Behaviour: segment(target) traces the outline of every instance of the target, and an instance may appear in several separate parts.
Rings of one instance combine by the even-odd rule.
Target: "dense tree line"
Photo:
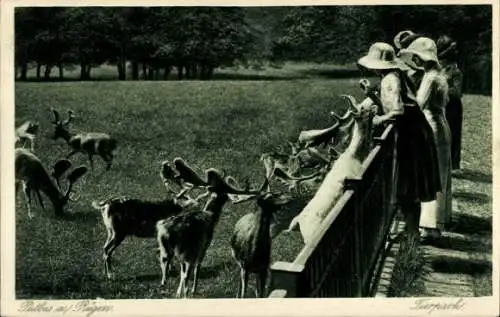
[[[91,79],[91,69],[104,63],[116,65],[118,78],[122,80],[127,79],[127,66],[131,69],[131,79],[166,79],[174,68],[178,78],[193,78],[210,79],[217,67],[226,66],[253,61],[304,61],[325,62],[338,64],[354,62],[357,56],[361,56],[374,41],[390,41],[399,30],[410,29],[436,39],[439,35],[447,34],[457,40],[461,54],[460,65],[465,72],[466,84],[469,88],[491,89],[492,11],[489,5],[457,5],[453,6],[328,6],[298,7],[57,7],[17,8],[15,20],[16,60],[18,79],[26,79],[28,67],[35,65],[37,79],[48,78],[55,67],[62,80],[65,68],[79,66],[81,79]]]
[[[77,7],[69,8],[52,7],[48,8],[16,8],[15,28],[16,50],[16,65],[19,70],[19,79],[26,79],[29,62],[37,65],[37,78],[42,78],[41,69],[45,68],[44,77],[49,77],[53,67],[59,67],[59,77],[63,77],[64,65],[79,65],[81,70],[80,79],[85,80],[91,78],[91,68],[106,63],[116,65],[119,79],[126,79],[126,66],[129,61],[132,68],[132,79],[139,79],[140,69],[144,77],[151,79],[158,76],[160,71],[167,77],[173,66],[177,68],[179,77],[208,79],[212,76],[214,68],[231,64],[237,59],[243,59],[252,42],[252,33],[245,19],[244,9],[237,8],[196,7],[192,8],[176,7]]]

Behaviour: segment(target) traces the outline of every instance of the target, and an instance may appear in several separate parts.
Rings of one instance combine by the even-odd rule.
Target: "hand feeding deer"
[[[56,216],[61,216],[72,192],[73,184],[87,172],[87,169],[84,165],[74,169],[67,177],[69,184],[67,190],[63,193],[58,185],[54,181],[41,161],[34,153],[26,149],[20,148],[15,150],[15,166],[16,188],[16,194],[21,183],[26,201],[28,211],[28,215],[31,219],[33,216],[31,208],[31,195],[33,191],[36,193],[42,208],[44,208],[40,192],[43,192],[49,198],[52,203],[54,210]],[[67,167],[63,169],[57,169],[52,174],[59,184],[59,178],[65,171],[69,169],[70,164],[63,164]],[[60,165],[63,160],[57,162],[56,166]]]
[[[168,218],[179,214],[186,208],[198,205],[198,201],[205,196],[201,195],[195,198],[189,197],[187,193],[191,188],[182,186],[182,190],[173,198],[167,198],[162,200],[152,201],[142,199],[117,197],[98,202],[93,200],[92,206],[96,209],[101,211],[104,225],[107,231],[107,238],[103,248],[104,271],[108,279],[113,279],[113,274],[111,268],[111,256],[116,249],[124,240],[128,236],[133,236],[141,238],[152,238],[156,237],[156,224],[159,220]],[[164,162],[160,173],[169,193],[176,193],[167,185],[168,181],[176,181],[172,177],[176,172],[168,169],[168,165]],[[184,179],[190,176],[183,176],[186,170],[182,169],[178,171],[180,178]]]
[[[233,195],[248,194],[256,194],[257,192],[244,191],[232,187],[228,182],[228,178],[224,179],[220,172],[214,168],[210,168],[206,172],[208,186],[205,194],[210,196],[203,209],[188,212],[183,214],[159,221],[156,226],[157,230],[157,238],[160,249],[160,261],[162,273],[162,279],[161,284],[164,285],[167,278],[166,268],[170,266],[171,259],[175,256],[180,264],[180,278],[178,287],[176,293],[176,297],[187,296],[187,281],[193,273],[193,282],[191,292],[192,296],[196,293],[198,272],[207,250],[212,241],[215,228],[218,223],[222,210],[225,204],[229,199],[234,199]]]
[[[51,109],[54,115],[54,119],[52,122],[54,125],[54,132],[53,139],[57,140],[59,138],[64,139],[73,150],[65,157],[68,158],[78,152],[86,153],[88,156],[92,170],[93,168],[93,155],[99,155],[107,164],[106,170],[110,170],[113,159],[113,153],[116,149],[117,145],[117,140],[104,133],[96,133],[94,132],[75,134],[70,133],[68,127],[74,117],[73,113],[70,109],[68,112],[68,119],[64,121],[60,120],[59,112],[54,109]]]
[[[361,176],[362,170],[362,164],[371,147],[372,141],[372,120],[378,108],[372,104],[363,103],[358,105],[354,97],[350,96],[342,96],[349,101],[349,112],[354,118],[351,141],[348,147],[337,159],[319,187],[315,195],[306,206],[302,212],[292,220],[286,233],[292,231],[296,226],[300,226],[300,230],[305,244],[309,243],[313,237],[321,223],[335,205],[344,192],[344,182],[346,178],[357,178]]]
[[[16,142],[16,148],[19,143],[19,147],[24,147],[27,141],[31,142],[30,143],[30,150],[34,153],[36,135],[38,134],[39,128],[39,124],[36,122],[30,121],[26,121],[15,130]]]

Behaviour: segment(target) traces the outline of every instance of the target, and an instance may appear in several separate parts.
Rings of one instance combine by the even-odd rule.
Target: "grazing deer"
[[[92,206],[96,209],[101,211],[104,224],[107,231],[107,238],[103,248],[103,256],[105,273],[109,279],[113,278],[113,274],[111,271],[111,257],[116,248],[122,243],[127,236],[133,236],[141,238],[152,238],[156,237],[156,224],[159,220],[164,219],[180,214],[185,208],[198,205],[198,201],[204,197],[201,195],[196,198],[191,198],[187,193],[189,189],[184,189],[173,198],[168,198],[161,200],[154,201],[132,198],[117,197],[101,201],[93,201]],[[176,193],[168,187],[169,191]]]
[[[53,206],[54,210],[56,216],[62,216],[64,207],[70,198],[73,186],[73,184],[87,172],[86,166],[81,166],[73,170],[67,177],[69,184],[67,190],[63,193],[58,185],[54,181],[41,161],[35,154],[28,150],[23,148],[17,148],[15,151],[15,162],[16,194],[20,184],[22,186],[27,205],[28,215],[31,219],[33,216],[31,208],[31,195],[34,190],[39,200],[41,206],[44,210],[43,202],[40,193],[43,192],[50,200]],[[59,178],[70,167],[68,166],[64,171],[60,169],[51,174],[56,178],[59,185]],[[56,165],[60,164],[58,160]]]
[[[193,283],[191,291],[192,296],[196,293],[198,272],[207,250],[212,241],[214,230],[219,220],[223,208],[228,199],[234,199],[232,195],[245,194],[254,194],[258,192],[243,191],[234,188],[228,183],[228,179],[224,180],[223,177],[218,170],[211,168],[206,171],[208,185],[206,195],[211,195],[203,209],[185,213],[166,219],[162,220],[157,223],[157,237],[160,250],[160,261],[162,273],[162,285],[166,284],[166,268],[170,266],[171,259],[175,256],[180,264],[180,279],[176,294],[178,298],[182,296],[187,297],[187,281],[193,273]]]
[[[248,282],[249,274],[254,272],[257,276],[257,284],[256,297],[261,298],[265,296],[265,289],[269,266],[271,259],[271,244],[272,240],[271,231],[271,224],[274,213],[292,200],[291,195],[272,193],[268,189],[262,192],[269,180],[266,178],[259,193],[239,199],[237,198],[233,200],[234,204],[255,199],[258,207],[256,211],[248,213],[241,217],[235,225],[231,241],[232,255],[240,268],[240,282],[236,298],[244,298]]]
[[[342,96],[349,101],[350,112],[354,119],[354,124],[351,131],[351,141],[348,147],[337,159],[319,187],[315,195],[306,206],[302,212],[291,221],[289,228],[284,232],[291,232],[298,224],[305,243],[308,244],[318,229],[321,223],[335,205],[344,192],[344,182],[346,178],[357,178],[361,177],[362,169],[362,164],[370,149],[372,144],[372,120],[377,110],[376,106],[365,104],[359,106],[356,102],[355,98],[351,96]]]
[[[26,121],[20,126],[15,130],[16,142],[16,148],[18,143],[20,147],[24,147],[27,141],[31,142],[30,143],[30,148],[32,152],[34,152],[35,144],[35,140],[39,130],[39,124],[36,122],[30,121]]]
[[[88,133],[72,134],[69,131],[69,125],[74,117],[73,113],[70,109],[68,112],[68,119],[64,121],[61,121],[58,111],[51,109],[54,115],[54,119],[52,122],[54,125],[54,132],[53,139],[56,140],[60,138],[64,139],[73,150],[65,157],[68,158],[78,152],[85,153],[87,154],[89,159],[91,168],[93,169],[93,155],[99,155],[107,164],[106,170],[110,170],[113,159],[113,153],[116,149],[117,145],[117,140],[104,133],[96,133],[92,132]]]

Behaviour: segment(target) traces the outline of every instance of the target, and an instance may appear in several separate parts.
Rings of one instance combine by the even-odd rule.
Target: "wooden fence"
[[[384,250],[392,221],[396,211],[392,204],[393,168],[395,137],[394,125],[389,124],[380,137],[375,138],[375,146],[363,163],[363,171],[361,179],[351,179],[346,181],[346,191],[325,219],[311,243],[304,246],[293,262],[274,262],[271,267],[270,297],[278,298],[285,297],[366,297],[371,295],[377,264]]]

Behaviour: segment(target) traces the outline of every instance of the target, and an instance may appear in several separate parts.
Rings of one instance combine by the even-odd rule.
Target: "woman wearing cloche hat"
[[[384,113],[374,118],[374,125],[379,125],[391,119],[395,119],[395,125],[397,134],[396,155],[396,171],[394,188],[396,192],[397,203],[406,219],[406,229],[408,233],[419,236],[418,223],[420,212],[420,202],[436,200],[436,193],[441,190],[436,149],[431,128],[417,104],[414,94],[411,90],[406,73],[408,66],[395,56],[395,51],[391,45],[379,42],[372,45],[367,55],[358,60],[358,64],[364,68],[372,71],[381,77],[380,90],[380,98],[373,98],[373,102],[379,103]]]
[[[449,126],[445,116],[445,110],[448,100],[448,85],[446,79],[440,72],[440,64],[438,60],[436,43],[432,39],[425,37],[421,37],[410,44],[408,48],[400,50],[400,56],[408,64],[413,64],[417,67],[422,68],[425,72],[417,93],[417,101],[433,131],[435,141],[437,148],[440,176],[442,191],[438,193],[436,201],[421,204],[422,208],[420,223],[423,238],[435,238],[440,236],[440,231],[443,227],[450,213],[451,205],[451,134]]]

